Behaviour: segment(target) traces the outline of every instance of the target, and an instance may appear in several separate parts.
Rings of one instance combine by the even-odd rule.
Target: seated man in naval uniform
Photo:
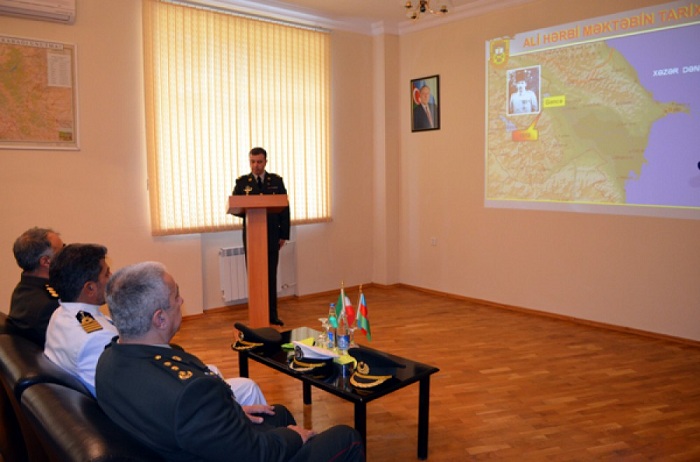
[[[100,307],[105,304],[105,287],[111,275],[111,270],[106,260],[107,248],[96,244],[72,244],[67,246],[51,264],[49,274],[51,283],[60,296],[60,306],[53,314],[49,323],[44,354],[52,361],[77,376],[94,395],[95,370],[98,359],[104,349],[118,333],[110,318],[103,314]],[[246,378],[227,379],[237,400],[242,406],[266,404],[266,400],[257,384],[253,380]],[[209,367],[219,373],[217,368]]]

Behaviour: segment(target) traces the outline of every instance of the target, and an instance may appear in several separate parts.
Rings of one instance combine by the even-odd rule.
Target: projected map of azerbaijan
[[[486,199],[491,200],[586,204],[682,207],[700,207],[700,46],[700,25],[696,24],[617,38],[580,43],[510,56],[506,66],[487,65],[488,95]],[[540,99],[538,107],[521,112],[509,103],[519,80]]]

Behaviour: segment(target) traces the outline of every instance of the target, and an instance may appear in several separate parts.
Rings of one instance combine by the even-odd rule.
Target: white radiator
[[[222,248],[219,250],[220,280],[223,301],[228,302],[247,299],[248,293],[248,288],[246,262],[244,249],[242,246],[233,248]]]
[[[223,302],[243,301],[247,299],[248,293],[247,270],[244,249],[241,245],[240,247],[220,248],[219,252],[220,278],[222,296]],[[288,241],[281,250],[278,268],[277,289],[278,296],[296,295],[296,250],[294,241]]]
[[[277,288],[278,296],[297,295],[297,263],[295,241],[287,241],[280,251],[277,278]]]

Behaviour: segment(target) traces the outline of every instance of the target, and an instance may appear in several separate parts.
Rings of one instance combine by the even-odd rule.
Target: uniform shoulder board
[[[275,173],[269,173],[267,174],[271,177],[269,178],[281,178],[279,179],[283,178],[279,175]]]
[[[79,311],[76,316],[76,318],[79,322],[81,326],[86,333],[90,333],[104,329],[97,320],[88,312],[83,311]]]
[[[59,295],[53,287],[48,284],[46,284],[45,287],[46,291],[47,291],[51,298],[58,299],[59,297]]]
[[[173,351],[172,354],[165,355],[161,354],[157,354],[154,356],[154,360],[172,373],[174,377],[181,381],[186,381],[197,375],[205,375],[216,376],[216,374],[208,370],[202,370],[189,362],[183,361],[182,357],[178,355],[178,351]]]

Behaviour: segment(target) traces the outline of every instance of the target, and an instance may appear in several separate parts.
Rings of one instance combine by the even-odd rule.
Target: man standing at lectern
[[[279,258],[279,251],[289,238],[290,232],[290,210],[287,206],[282,212],[267,214],[267,238],[268,272],[269,316],[269,323],[281,326],[284,325],[277,312],[277,270]],[[282,177],[273,173],[266,172],[267,156],[266,150],[261,147],[254,147],[249,153],[251,173],[237,178],[233,195],[285,194],[287,194]],[[243,221],[243,246],[247,248],[246,221],[245,215],[242,215]]]

